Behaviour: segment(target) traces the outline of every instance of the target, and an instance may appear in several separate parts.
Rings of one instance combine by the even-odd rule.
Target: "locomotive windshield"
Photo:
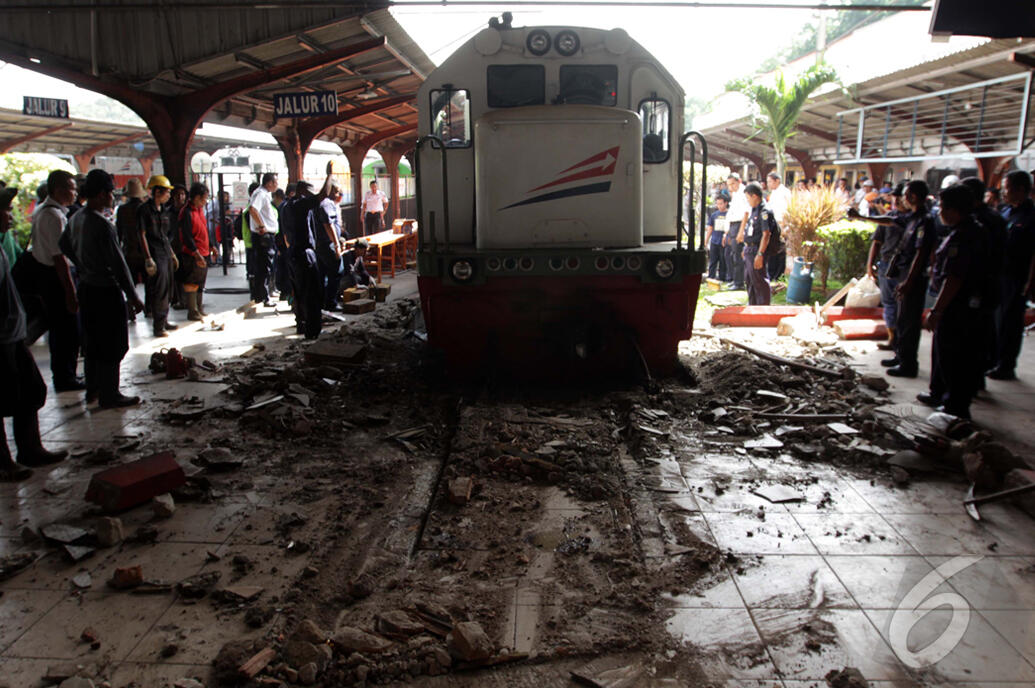
[[[490,65],[487,70],[487,105],[492,108],[507,108],[545,104],[545,68],[541,65],[518,64],[520,65]]]
[[[613,106],[617,104],[617,88],[618,70],[616,65],[561,65],[560,70],[560,90],[555,104],[579,104]]]
[[[447,148],[458,148],[467,147],[471,141],[470,96],[466,90],[457,90],[448,88],[440,90],[434,90],[430,92],[431,105],[430,111],[431,119],[431,133],[441,139],[445,144]]]

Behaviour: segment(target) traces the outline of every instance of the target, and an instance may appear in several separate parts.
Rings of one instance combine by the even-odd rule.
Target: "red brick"
[[[109,512],[120,511],[148,501],[154,497],[171,491],[185,484],[187,478],[182,468],[175,460],[173,452],[168,451],[97,473],[92,478],[87,491],[86,499],[97,504]]]

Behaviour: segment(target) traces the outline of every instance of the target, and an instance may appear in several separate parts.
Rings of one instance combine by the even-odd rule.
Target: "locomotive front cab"
[[[689,337],[704,260],[703,252],[683,249],[679,225],[682,161],[673,124],[682,120],[683,91],[661,66],[623,31],[548,27],[526,29],[488,28],[463,46],[429,77],[418,95],[421,111],[417,163],[420,226],[419,281],[430,344],[445,350],[454,368],[486,360],[555,370],[558,359],[565,370],[615,370],[630,363],[664,372],[675,367],[678,341]]]

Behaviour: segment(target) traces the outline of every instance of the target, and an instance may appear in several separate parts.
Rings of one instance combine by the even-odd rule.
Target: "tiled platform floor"
[[[670,633],[698,646],[717,686],[823,686],[828,671],[854,665],[878,688],[930,685],[1014,688],[1035,685],[1035,522],[1009,505],[985,505],[981,524],[970,520],[961,507],[966,484],[948,479],[917,480],[902,488],[852,476],[827,466],[758,456],[676,457],[679,470],[665,469],[665,481],[683,486],[662,518],[683,520],[691,533],[734,554],[698,594],[671,598]],[[49,665],[72,661],[101,668],[113,685],[165,686],[182,677],[207,677],[208,664],[225,637],[247,634],[239,616],[214,614],[168,596],[150,597],[107,592],[102,584],[115,566],[138,560],[170,581],[216,567],[229,576],[229,555],[242,552],[260,564],[239,582],[263,585],[274,595],[283,592],[284,572],[297,563],[264,538],[261,524],[270,520],[264,486],[215,505],[195,505],[179,510],[159,543],[100,553],[74,567],[51,554],[0,586],[0,686],[36,686]],[[188,441],[174,429],[149,421],[156,410],[154,403],[123,411],[85,411],[76,394],[51,395],[40,419],[48,446],[83,447],[121,437],[174,443]],[[23,523],[38,524],[82,513],[81,495],[90,471],[71,462],[37,474],[22,485],[0,485],[0,556],[25,548],[18,534]],[[290,316],[273,315],[236,322],[224,332],[197,332],[197,325],[156,346],[141,323],[134,332],[131,359],[124,369],[126,386],[151,398],[183,394],[135,375],[158,346],[183,346],[187,353],[215,359],[240,353],[255,341],[289,332]],[[990,394],[975,406],[975,419],[1025,453],[1035,444],[1035,390],[1027,379],[1034,353],[1024,352],[1020,383],[990,383]],[[804,504],[773,505],[737,486],[737,476],[773,477],[805,473],[816,477],[815,497],[829,491],[832,503],[821,511],[812,497]],[[931,666],[910,668],[908,658],[948,630],[959,636]],[[930,583],[916,602],[921,610],[939,606],[913,624],[900,606],[923,579]],[[893,401],[905,402],[924,387],[922,381],[894,382]],[[102,647],[94,652],[78,638],[87,625],[101,630]],[[244,296],[212,297],[212,312],[232,311]],[[94,583],[86,592],[74,591],[70,577],[89,571]],[[876,372],[880,353],[862,351],[858,363]],[[393,297],[415,292],[414,280],[399,278]],[[970,564],[947,579],[935,570],[959,562]],[[132,512],[126,518],[128,531],[139,525],[149,514]],[[180,652],[166,660],[157,654],[168,643],[177,643]],[[713,477],[734,475],[733,483],[716,491]],[[47,378],[45,346],[33,349]],[[209,551],[222,557],[219,562],[207,562]]]

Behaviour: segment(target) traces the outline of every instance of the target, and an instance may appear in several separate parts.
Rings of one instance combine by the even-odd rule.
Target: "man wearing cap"
[[[167,337],[167,331],[176,329],[177,325],[167,320],[173,291],[173,275],[178,267],[178,261],[172,249],[169,237],[175,220],[169,205],[173,186],[165,175],[154,175],[147,181],[151,196],[138,211],[139,238],[146,257],[145,303],[150,304],[153,323],[153,333],[155,337]]]
[[[138,217],[138,212],[146,197],[139,179],[131,178],[127,181],[124,192],[128,200],[117,208],[115,219],[116,228],[126,261],[135,284],[144,282],[145,272],[145,253],[140,240]],[[150,303],[145,300],[145,314],[149,314]]]
[[[11,274],[11,268],[5,252],[0,251],[0,390],[4,390],[0,397],[0,482],[13,482],[27,479],[32,473],[29,467],[48,465],[63,460],[68,452],[48,452],[41,443],[37,412],[44,404],[46,397],[46,387],[25,340],[27,332],[25,313]],[[11,206],[18,190],[12,186],[0,190],[0,235],[6,235],[12,225]],[[11,454],[2,417],[13,416],[13,428],[18,455],[16,464]]]
[[[870,204],[872,200],[876,198],[876,195],[871,196],[873,193],[873,181],[866,179],[862,182],[861,189],[862,193],[856,195],[857,200],[856,204],[859,214],[865,217],[871,216],[870,209]]]
[[[31,243],[28,255],[22,258],[16,271],[24,304],[33,299],[42,304],[44,318],[49,332],[48,343],[53,384],[56,391],[78,391],[86,387],[77,374],[80,339],[78,313],[79,304],[69,264],[57,244],[67,223],[67,207],[77,199],[76,178],[65,170],[54,170],[47,177],[48,198],[33,212]]]
[[[93,169],[87,175],[82,192],[87,202],[84,208],[76,213],[63,232],[59,244],[62,250],[77,266],[79,273],[79,298],[83,320],[87,402],[98,399],[103,408],[123,407],[139,404],[139,397],[122,395],[119,390],[120,364],[128,350],[127,301],[133,312],[139,312],[145,307],[137,294],[118,240],[116,228],[103,214],[104,209],[112,207],[114,184],[111,175],[101,169]]]
[[[316,250],[321,277],[324,288],[323,309],[330,311],[339,310],[337,303],[339,297],[343,263],[342,258],[345,248],[341,230],[340,205],[342,194],[336,184],[332,184],[330,195],[322,200],[314,212],[318,229]]]

